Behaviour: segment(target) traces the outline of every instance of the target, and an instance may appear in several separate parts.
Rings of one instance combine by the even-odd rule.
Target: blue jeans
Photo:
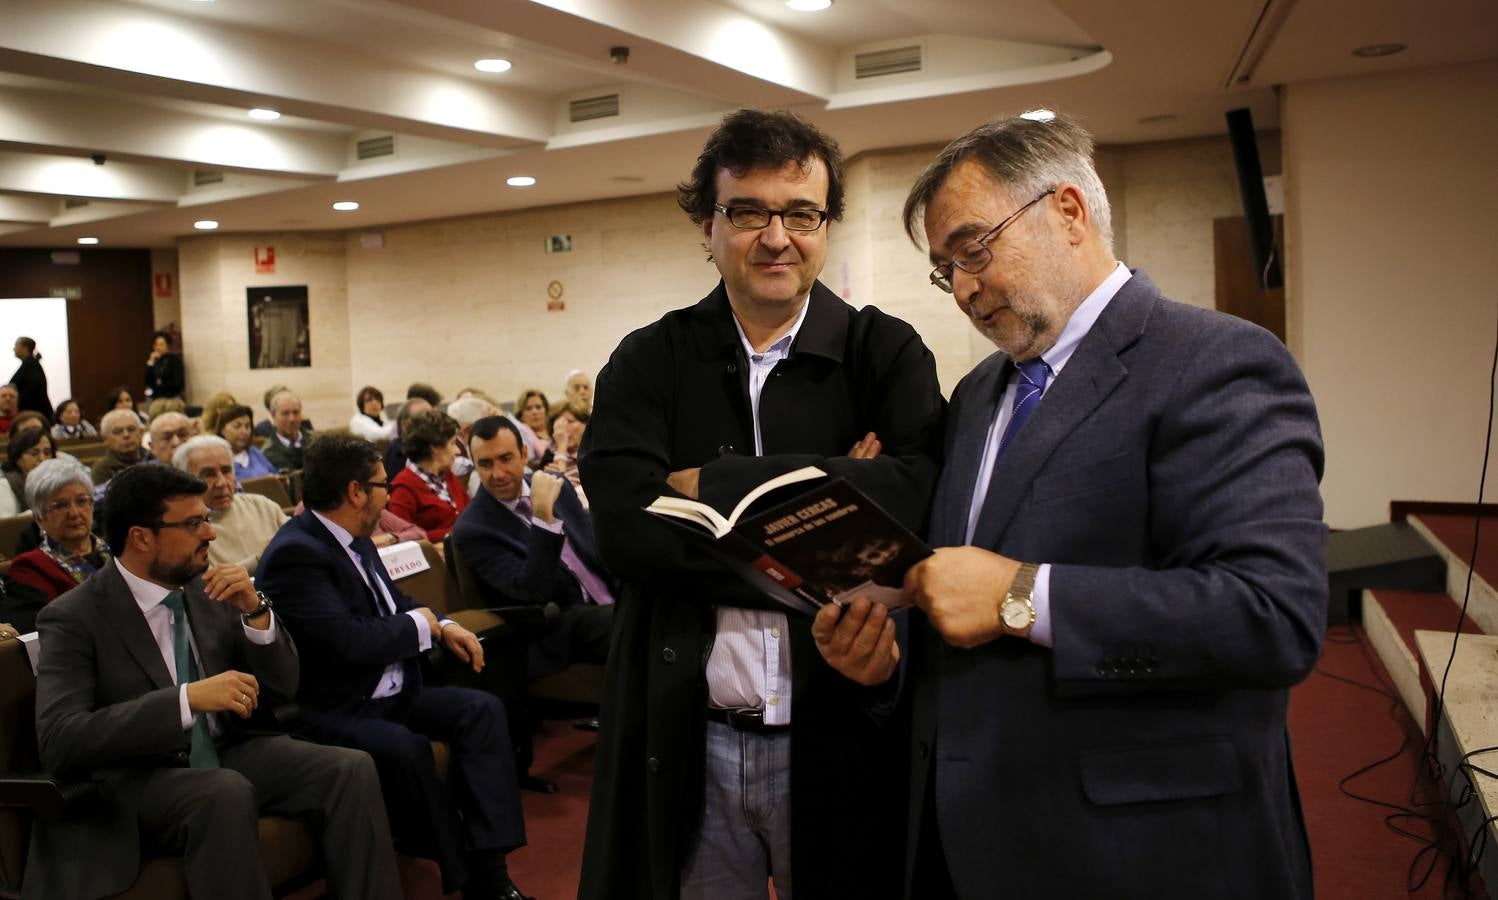
[[[698,840],[682,873],[680,900],[767,900],[767,879],[773,879],[777,900],[791,900],[790,732],[763,734],[735,731],[724,723],[706,722],[706,773],[704,815]]]

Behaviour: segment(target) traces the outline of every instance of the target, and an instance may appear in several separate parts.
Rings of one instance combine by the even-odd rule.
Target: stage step
[[[1433,684],[1439,684],[1442,672],[1437,670],[1433,681],[1422,665],[1415,636],[1418,630],[1455,632],[1461,607],[1446,594],[1378,589],[1365,591],[1362,596],[1362,620],[1370,642],[1394,683],[1411,716],[1423,729],[1428,728],[1427,712]],[[1470,617],[1462,618],[1461,632],[1478,635],[1485,633]]]
[[[1442,556],[1424,534],[1407,521],[1332,532],[1326,541],[1325,558],[1329,582],[1328,624],[1345,625],[1358,610],[1357,598],[1363,589],[1396,589],[1410,591],[1440,591],[1445,589],[1447,569]]]
[[[1465,592],[1473,546],[1475,519],[1469,515],[1423,514],[1410,516],[1409,523],[1432,546],[1445,562],[1446,570],[1445,592],[1459,603]],[[1483,517],[1476,570],[1473,576],[1468,615],[1486,634],[1498,634],[1498,593],[1493,586],[1498,580],[1498,517]]]

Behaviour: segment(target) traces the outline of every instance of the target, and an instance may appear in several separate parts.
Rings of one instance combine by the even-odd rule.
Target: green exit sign
[[[59,298],[73,300],[81,299],[82,295],[82,289],[78,286],[67,286],[65,287],[54,287],[49,290],[49,296],[53,298]]]

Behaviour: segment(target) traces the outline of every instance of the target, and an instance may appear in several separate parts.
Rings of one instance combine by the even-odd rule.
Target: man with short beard
[[[242,565],[252,577],[255,573],[261,554],[288,517],[273,500],[258,494],[239,492],[233,464],[232,449],[226,440],[215,435],[200,435],[189,440],[176,449],[171,462],[176,468],[203,481],[208,486],[204,498],[217,536],[208,551],[211,565]]]
[[[376,771],[367,754],[247,729],[250,715],[296,693],[300,672],[291,637],[240,566],[208,567],[208,549],[215,536],[203,498],[205,484],[168,466],[134,466],[114,478],[107,507],[108,537],[115,561],[43,609],[37,620],[41,649],[37,672],[37,737],[42,763],[59,777],[95,779],[101,786],[97,799],[73,816],[36,821],[23,896],[84,900],[122,893],[135,881],[143,855],[181,854],[188,891],[194,897],[267,900],[273,895],[259,853],[258,819],[263,813],[303,819],[319,836],[329,886],[335,897],[398,900],[402,893]]]

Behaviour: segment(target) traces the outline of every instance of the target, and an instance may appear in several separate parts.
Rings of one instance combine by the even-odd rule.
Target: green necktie
[[[197,667],[191,651],[188,620],[185,609],[183,592],[179,590],[168,593],[163,602],[172,612],[174,650],[178,685],[186,684],[198,679]],[[194,714],[191,736],[189,763],[192,768],[219,768],[219,761],[213,741],[209,731],[205,713]]]

